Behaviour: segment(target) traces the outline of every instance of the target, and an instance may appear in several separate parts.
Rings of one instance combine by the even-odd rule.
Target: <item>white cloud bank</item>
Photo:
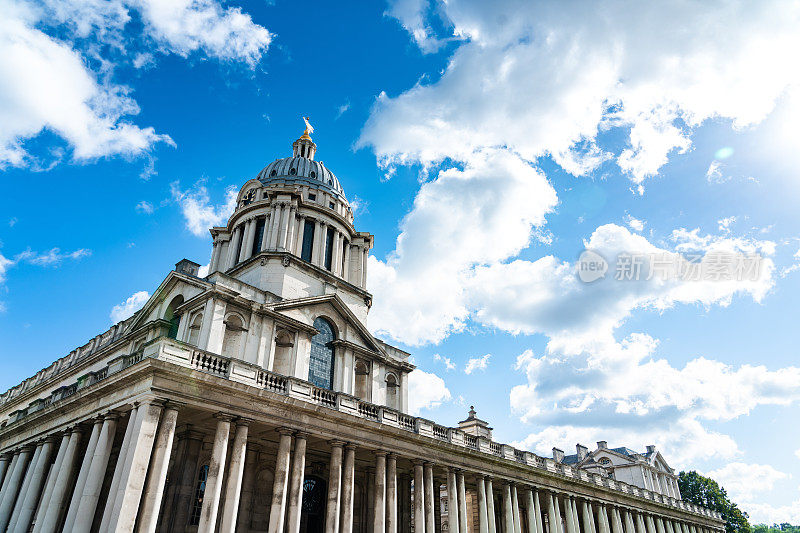
[[[465,367],[464,372],[469,375],[476,371],[481,371],[485,370],[488,366],[491,354],[485,354],[484,356],[476,358],[469,359]]]
[[[202,181],[195,184],[193,188],[185,191],[180,189],[179,183],[175,182],[171,184],[171,191],[173,199],[179,205],[185,220],[187,229],[193,234],[199,237],[208,237],[208,231],[211,227],[218,226],[226,222],[235,209],[238,190],[235,186],[228,186],[225,191],[225,198],[224,203],[213,205],[206,188]]]
[[[800,70],[786,66],[793,64],[792,50],[800,49],[800,5],[783,1],[702,3],[641,2],[634,4],[624,1],[563,3],[463,0],[443,3],[421,0],[394,0],[387,13],[398,19],[424,51],[435,49],[443,40],[460,40],[440,78],[430,81],[425,79],[396,97],[381,93],[363,130],[360,145],[371,145],[383,163],[390,165],[412,162],[433,163],[449,158],[465,161],[488,147],[504,147],[530,160],[549,154],[569,172],[583,175],[611,156],[637,186],[658,172],[671,153],[689,150],[693,128],[712,118],[730,119],[737,129],[762,121],[785,92],[797,90]],[[608,154],[594,144],[599,132],[617,128],[627,139],[627,145]],[[434,27],[446,28],[446,35],[436,33]]]
[[[0,167],[39,165],[38,159],[27,151],[24,143],[46,131],[56,134],[71,148],[73,161],[84,162],[107,156],[133,157],[149,151],[157,143],[174,144],[168,135],[158,133],[151,127],[140,127],[129,120],[140,112],[129,88],[111,81],[115,64],[143,55],[135,51],[154,41],[162,52],[187,56],[190,52],[199,51],[217,59],[255,65],[270,44],[272,35],[237,8],[224,8],[216,0],[113,0],[109,2],[66,0],[48,0],[38,4],[17,0],[0,0],[0,110]],[[144,35],[131,36],[126,27],[131,18],[131,11],[137,11],[144,25]],[[98,55],[102,49],[107,56]]]

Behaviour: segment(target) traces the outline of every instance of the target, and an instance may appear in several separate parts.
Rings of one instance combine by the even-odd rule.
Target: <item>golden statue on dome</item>
[[[314,130],[313,126],[309,123],[310,118],[308,117],[302,117],[305,123],[305,129],[303,134],[300,139],[311,139],[309,135],[310,134],[314,132]]]

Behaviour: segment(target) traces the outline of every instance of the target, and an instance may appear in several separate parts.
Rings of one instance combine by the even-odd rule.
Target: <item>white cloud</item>
[[[799,449],[794,452],[794,453],[797,458],[800,459],[800,449]]]
[[[253,22],[250,16],[237,7],[223,8],[221,4],[214,0],[131,0],[130,5],[140,11],[146,25],[146,31],[163,47],[172,52],[185,56],[199,50],[216,59],[243,61],[253,66],[259,61],[271,43],[273,36],[268,30]]]
[[[732,462],[718,469],[708,472],[708,476],[716,481],[725,488],[733,501],[740,502],[740,507],[746,502],[752,502],[754,498],[772,490],[776,482],[789,477],[786,473],[779,471],[770,465],[750,464],[739,462]]]
[[[452,360],[437,353],[438,354],[434,354],[433,359],[435,361],[442,362],[445,366],[447,371],[451,371],[456,369],[456,364],[452,362]]]
[[[207,237],[209,228],[223,224],[235,210],[238,192],[235,186],[226,187],[224,202],[216,205],[212,204],[206,187],[200,182],[190,190],[182,191],[177,182],[172,182],[171,187],[172,197],[179,205],[186,221],[186,227],[190,232],[199,237]]]
[[[710,163],[710,164],[706,172],[706,178],[709,183],[722,183],[726,182],[730,180],[730,176],[724,175],[722,172],[722,165],[719,161],[715,160]]]
[[[37,21],[32,11],[22,5],[3,0],[0,4],[0,10],[4,15],[0,20],[0,86],[0,166],[22,166],[30,162],[30,156],[24,147],[24,141],[34,137],[46,129],[55,132],[72,146],[74,160],[82,161],[113,155],[134,156],[148,150],[157,142],[172,142],[168,136],[156,134],[153,128],[141,128],[126,121],[123,117],[138,114],[138,105],[128,95],[127,88],[97,81],[96,77],[86,66],[81,56],[66,43],[52,38],[35,26]]]
[[[435,374],[425,372],[419,369],[415,369],[409,375],[409,388],[408,392],[409,412],[414,415],[419,415],[423,409],[433,409],[439,406],[444,402],[452,400],[451,393],[447,388],[443,379]]]
[[[152,204],[142,199],[135,207],[136,211],[145,214],[151,214],[154,212],[154,208]]]
[[[532,229],[544,224],[546,214],[552,210],[557,201],[555,192],[543,175],[523,160],[504,151],[489,151],[478,155],[462,169],[449,169],[441,172],[432,180],[423,184],[415,199],[412,210],[403,220],[394,251],[383,262],[371,256],[369,260],[369,287],[375,303],[370,313],[370,325],[375,331],[413,345],[429,342],[438,342],[451,332],[461,330],[469,313],[466,289],[468,279],[479,265],[492,264],[515,255],[530,244]]]
[[[731,230],[731,226],[736,222],[737,218],[736,216],[729,216],[718,220],[718,227],[719,231],[724,233],[729,234]]]
[[[91,255],[91,250],[85,249],[80,249],[70,252],[63,252],[58,248],[53,248],[45,252],[36,252],[28,248],[23,252],[14,257],[14,263],[26,262],[34,265],[43,266],[58,266],[65,260],[78,260]]]
[[[113,82],[115,67],[128,62],[137,68],[153,63],[152,54],[144,48],[157,45],[161,52],[185,56],[197,50],[218,60],[243,62],[253,67],[267,50],[273,36],[239,8],[225,8],[217,0],[45,0],[35,5],[13,0],[0,0],[0,81],[0,168],[11,166],[49,167],[58,162],[59,156],[46,166],[26,149],[25,143],[45,131],[53,132],[70,146],[73,161],[84,162],[107,156],[135,157],[149,152],[159,142],[175,145],[168,135],[156,133],[154,129],[133,124],[131,118],[140,112],[129,87]],[[131,32],[132,11],[136,12],[143,33]],[[152,161],[142,174],[145,179],[153,174]]]
[[[209,264],[203,265],[199,267],[198,272],[198,277],[203,278],[204,278],[208,275],[209,271],[210,263]]]
[[[351,106],[349,99],[343,104],[341,105],[337,108],[337,114],[336,119],[340,118],[343,114],[349,110]]]
[[[150,297],[149,291],[138,291],[121,303],[114,306],[113,307],[110,313],[110,317],[113,323],[119,322],[131,317],[134,313],[143,307]]]
[[[383,164],[431,163],[450,158],[468,162],[473,153],[491,147],[506,147],[530,161],[549,153],[569,171],[580,175],[595,167],[597,160],[581,166],[562,154],[586,152],[601,132],[617,128],[629,141],[612,155],[637,186],[658,171],[672,153],[688,151],[693,130],[709,118],[729,119],[737,129],[762,121],[783,93],[796,90],[800,71],[785,66],[791,62],[791,51],[800,47],[800,35],[795,31],[800,17],[800,6],[777,2],[726,2],[722,5],[676,5],[651,1],[632,6],[627,2],[553,4],[507,0],[488,3],[477,0],[434,4],[423,0],[397,0],[390,3],[388,14],[397,18],[423,50],[433,50],[449,39],[460,40],[440,78],[430,81],[425,78],[398,96],[380,95],[361,134],[360,145],[371,145]],[[609,155],[595,151],[600,160]]]
[[[773,524],[786,522],[794,524],[800,523],[800,497],[787,505],[773,505],[769,503],[747,503],[739,506],[749,514],[749,522],[752,524]]]
[[[645,222],[641,220],[637,219],[630,215],[626,213],[625,221],[629,228],[637,232],[641,232],[644,230]]]
[[[485,354],[484,356],[477,358],[473,358],[469,359],[465,367],[464,373],[469,374],[477,370],[483,371],[488,367],[489,361],[491,354]]]

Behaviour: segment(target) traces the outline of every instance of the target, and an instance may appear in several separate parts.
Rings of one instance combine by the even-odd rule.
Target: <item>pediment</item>
[[[179,295],[183,296],[184,302],[189,300],[213,286],[206,281],[177,272],[171,271],[141,309],[137,311],[127,331],[132,332],[147,323],[162,317],[165,305],[169,303],[173,298]]]

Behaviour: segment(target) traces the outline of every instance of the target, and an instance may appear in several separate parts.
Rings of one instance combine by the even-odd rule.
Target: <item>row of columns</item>
[[[121,414],[111,411],[93,420],[82,458],[77,456],[87,432],[85,426],[77,425],[66,429],[61,435],[50,435],[33,445],[28,445],[0,457],[0,532],[28,533],[33,525],[32,533],[53,533],[57,531],[89,533],[95,520]],[[154,533],[156,526],[177,417],[177,406],[155,400],[146,400],[136,404],[129,413],[127,425],[114,470],[111,484],[102,513],[101,531],[132,532],[138,520],[138,532]]]
[[[223,240],[215,240],[210,266],[210,272],[221,270],[225,271],[252,257],[257,225],[261,219],[265,224],[258,250],[284,250],[301,256],[305,224],[308,219],[314,222],[314,239],[312,245],[311,263],[325,269],[327,246],[327,232],[329,227],[333,229],[331,273],[359,286],[365,286],[368,251],[366,247],[350,243],[348,236],[326,221],[299,213],[297,208],[293,203],[277,202],[271,206],[270,211],[265,217],[253,217],[241,223],[232,230],[227,249],[223,252]]]

